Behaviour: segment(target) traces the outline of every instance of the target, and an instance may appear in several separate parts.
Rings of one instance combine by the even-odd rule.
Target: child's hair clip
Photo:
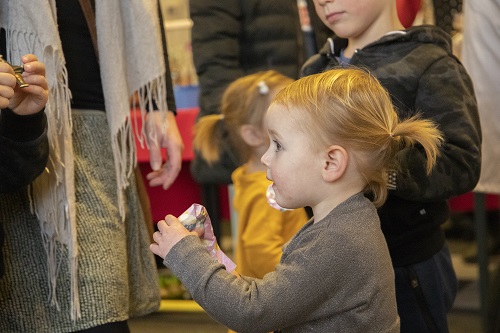
[[[267,95],[269,92],[269,88],[265,82],[266,81],[261,81],[258,83],[259,93],[262,95]]]

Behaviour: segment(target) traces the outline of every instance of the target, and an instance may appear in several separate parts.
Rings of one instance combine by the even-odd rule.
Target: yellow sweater
[[[271,182],[267,180],[265,172],[256,172],[248,173],[246,164],[235,170],[232,175],[235,193],[233,202],[233,206],[237,212],[238,220],[237,245],[235,251],[235,259],[238,273],[247,276],[261,278],[267,273],[273,271],[280,260],[282,253],[282,246],[292,238],[295,234],[308,220],[307,215],[304,209],[299,209],[282,212],[270,206],[267,202],[266,191]]]

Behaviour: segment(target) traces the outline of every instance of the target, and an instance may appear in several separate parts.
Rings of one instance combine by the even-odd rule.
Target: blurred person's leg
[[[446,243],[442,250],[426,261],[412,265],[403,267],[399,267],[395,269],[396,279],[396,293],[398,312],[400,316],[402,333],[423,333],[448,332],[447,314],[451,310],[458,288],[458,282],[452,265],[451,257]]]
[[[218,185],[214,184],[201,184],[201,189],[202,201],[207,211],[210,218],[215,236],[218,242],[220,242],[220,206],[219,193],[218,189]]]
[[[92,328],[75,332],[73,333],[130,333],[129,327],[128,326],[127,321],[123,321],[121,322],[109,323]]]

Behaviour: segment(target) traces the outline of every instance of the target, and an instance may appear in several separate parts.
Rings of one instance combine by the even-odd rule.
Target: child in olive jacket
[[[343,66],[355,66],[369,70],[389,92],[400,118],[410,117],[418,114],[437,123],[445,138],[436,166],[430,175],[425,174],[425,156],[419,146],[404,149],[398,154],[402,163],[398,170],[390,173],[391,188],[387,201],[379,210],[382,229],[389,247],[393,266],[396,273],[396,292],[402,332],[447,332],[447,313],[451,308],[457,289],[457,282],[441,225],[450,217],[447,199],[473,190],[479,178],[481,161],[481,133],[478,112],[472,82],[463,66],[452,53],[450,36],[440,28],[433,26],[423,26],[413,27],[405,30],[397,18],[395,0],[361,0],[354,3],[349,1],[314,0],[317,14],[337,37],[329,39],[319,53],[308,60],[303,69],[304,76]]]

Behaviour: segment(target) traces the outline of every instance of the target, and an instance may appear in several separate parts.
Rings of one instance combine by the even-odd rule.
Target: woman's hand
[[[148,143],[150,152],[150,162],[153,171],[146,175],[150,186],[162,186],[165,190],[170,187],[177,177],[181,169],[182,163],[182,154],[184,146],[177,124],[174,114],[169,111],[165,120],[163,120],[159,112],[149,112],[146,119],[146,135],[148,139]],[[163,164],[161,150],[165,147],[167,154],[167,159]],[[152,135],[151,131],[155,131],[156,135]],[[162,130],[164,126],[167,126],[166,130]]]
[[[36,113],[42,110],[46,105],[48,98],[48,83],[45,77],[45,65],[38,61],[36,55],[28,54],[22,57],[24,71],[22,75],[24,80],[29,86],[22,88],[16,85],[16,81],[12,67],[7,62],[0,63],[0,108],[9,108],[15,113],[21,115],[28,115]]]

